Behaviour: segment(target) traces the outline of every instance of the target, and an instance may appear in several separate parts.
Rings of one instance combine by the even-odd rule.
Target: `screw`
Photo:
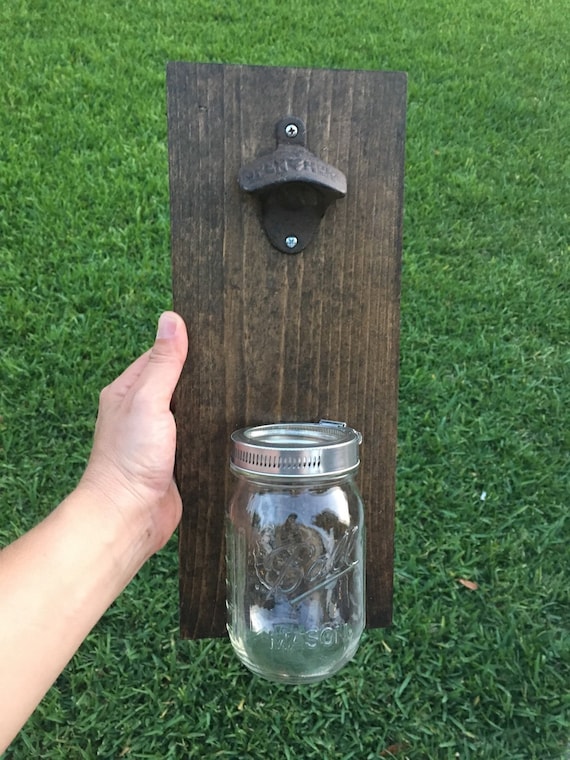
[[[285,238],[285,243],[288,248],[292,249],[296,246],[298,242],[298,238],[292,235]]]
[[[289,138],[293,138],[297,136],[298,132],[298,128],[296,125],[291,123],[292,124],[288,124],[285,128],[285,133]]]

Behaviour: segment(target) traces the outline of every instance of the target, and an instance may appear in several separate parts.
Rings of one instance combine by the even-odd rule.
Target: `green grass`
[[[98,391],[152,340],[157,315],[170,301],[169,224],[164,74],[167,59],[326,67],[402,69],[409,73],[395,608],[393,628],[368,632],[355,661],[335,678],[315,687],[291,688],[268,685],[243,671],[225,641],[182,642],[177,639],[177,561],[175,541],[148,564],[93,632],[5,756],[8,760],[119,758],[271,758],[369,760],[380,757],[521,760],[566,757],[569,734],[568,544],[569,400],[569,146],[568,3],[563,0],[453,0],[282,2],[194,0],[83,3],[76,0],[5,0],[0,9],[0,320],[2,335],[0,366],[0,543],[7,543],[46,514],[75,483],[88,455]],[[477,592],[462,587],[460,577],[478,582]]]

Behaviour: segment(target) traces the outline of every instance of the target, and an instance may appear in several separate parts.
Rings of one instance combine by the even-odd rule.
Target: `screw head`
[[[288,124],[285,128],[285,133],[289,138],[293,138],[297,136],[298,132],[298,127],[294,124],[290,123],[292,124]]]
[[[292,249],[296,246],[298,242],[298,238],[292,235],[285,238],[285,244],[288,248]]]

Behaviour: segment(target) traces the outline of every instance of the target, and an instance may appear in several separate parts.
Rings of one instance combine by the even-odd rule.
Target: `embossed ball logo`
[[[267,544],[261,536],[254,553],[255,569],[257,577],[262,587],[267,590],[267,600],[285,596],[291,605],[299,603],[315,592],[331,585],[351,571],[359,562],[356,554],[358,527],[353,527],[336,540],[331,550],[326,551],[322,538],[316,530],[303,526],[297,526],[297,533],[304,531],[307,540],[297,540],[283,543],[278,546]]]

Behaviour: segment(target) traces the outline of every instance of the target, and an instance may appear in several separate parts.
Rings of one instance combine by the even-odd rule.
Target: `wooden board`
[[[181,635],[189,639],[225,635],[224,515],[231,482],[228,466],[230,433],[243,425],[326,418],[342,420],[364,433],[359,481],[367,509],[367,611],[369,627],[384,627],[391,623],[399,344],[399,304],[401,261],[406,75],[400,72],[318,70],[177,62],[169,64],[167,73],[174,308],[185,318],[190,335],[190,354],[175,396],[178,437],[176,475],[185,507],[179,535]],[[327,211],[313,242],[299,255],[286,255],[273,248],[262,231],[257,200],[239,189],[237,179],[240,166],[275,148],[274,125],[286,114],[305,120],[310,151],[347,174],[347,197],[335,202]]]

